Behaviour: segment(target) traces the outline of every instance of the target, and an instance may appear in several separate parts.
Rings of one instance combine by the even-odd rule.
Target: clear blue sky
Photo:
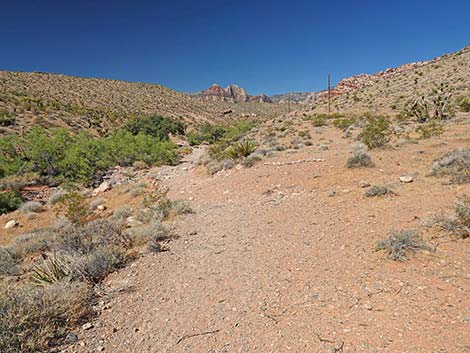
[[[198,91],[216,82],[225,85],[235,82],[253,94],[263,92],[269,94],[291,91],[313,91],[325,88],[327,72],[331,71],[333,83],[344,77],[365,72],[370,73],[411,61],[423,60],[459,49],[470,43],[470,1],[404,0],[390,0],[312,1],[304,0],[274,1],[210,0],[129,1],[109,0],[22,0],[12,1],[2,0],[0,20],[0,70],[43,71],[90,77],[99,77],[135,81],[158,83],[180,91]]]

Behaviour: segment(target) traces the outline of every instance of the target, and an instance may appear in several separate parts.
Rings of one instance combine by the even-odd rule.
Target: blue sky
[[[333,83],[344,77],[365,72],[370,73],[412,61],[424,60],[459,49],[470,43],[470,1],[403,0],[309,1],[305,0],[273,1],[214,0],[208,1],[189,0],[149,1],[90,0],[72,1],[33,0],[13,1],[1,0],[0,29],[0,70],[43,71],[90,77],[99,77],[133,81],[158,83],[180,91],[197,91],[206,88],[215,82],[225,85],[235,83],[245,88],[252,94],[264,93],[271,94],[292,91],[313,91],[325,88],[327,73],[331,71]]]

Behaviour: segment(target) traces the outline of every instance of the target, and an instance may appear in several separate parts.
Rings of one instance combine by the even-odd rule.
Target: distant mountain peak
[[[249,96],[245,89],[235,84],[228,85],[225,89],[217,83],[213,83],[209,89],[203,91],[198,94],[201,97],[206,100],[220,101],[239,102],[257,102],[272,103],[272,100],[268,96],[263,93],[257,96]]]

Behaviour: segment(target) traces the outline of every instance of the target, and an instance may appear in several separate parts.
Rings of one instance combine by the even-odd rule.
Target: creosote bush
[[[384,147],[390,140],[392,132],[391,124],[388,117],[382,116],[371,116],[367,118],[367,122],[361,133],[359,134],[358,139],[366,145],[371,149]]]
[[[428,122],[423,124],[416,128],[416,131],[419,135],[421,139],[426,139],[430,138],[434,136],[441,136],[444,131],[443,125],[433,120],[433,121]]]
[[[0,192],[0,214],[5,214],[13,211],[19,208],[23,201],[23,200],[20,193],[18,192],[13,191],[9,192]]]
[[[411,229],[406,229],[396,232],[391,232],[388,238],[377,243],[376,249],[385,251],[388,255],[390,259],[397,261],[402,261],[407,260],[407,255],[410,253],[414,253],[420,250],[432,250],[432,247],[426,242],[422,239],[418,231]]]

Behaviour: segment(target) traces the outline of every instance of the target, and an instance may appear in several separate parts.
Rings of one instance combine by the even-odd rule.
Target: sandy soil
[[[352,143],[336,130],[329,129],[323,134],[312,132],[314,144],[321,138],[333,140],[327,151],[319,151],[313,146],[294,152],[282,152],[247,169],[235,169],[207,177],[192,163],[164,172],[172,197],[190,200],[196,213],[176,220],[175,226],[180,237],[169,244],[169,251],[143,257],[127,268],[110,276],[106,282],[109,297],[91,330],[77,332],[79,341],[65,350],[75,352],[294,352],[470,352],[470,251],[468,240],[458,240],[424,230],[419,220],[449,209],[458,197],[470,191],[469,185],[446,185],[446,180],[427,176],[432,160],[458,146],[469,146],[470,130],[468,125],[454,127],[442,138],[435,138],[395,149],[371,152],[377,167],[368,169],[348,169],[344,166]],[[418,253],[405,263],[395,262],[375,250],[375,242],[386,237],[389,231],[417,227],[436,248],[436,252]],[[377,198],[365,198],[361,182],[392,185],[397,195]],[[414,174],[414,182],[401,185],[397,177],[404,173]],[[272,162],[293,162],[318,158],[325,160],[276,166]]]

